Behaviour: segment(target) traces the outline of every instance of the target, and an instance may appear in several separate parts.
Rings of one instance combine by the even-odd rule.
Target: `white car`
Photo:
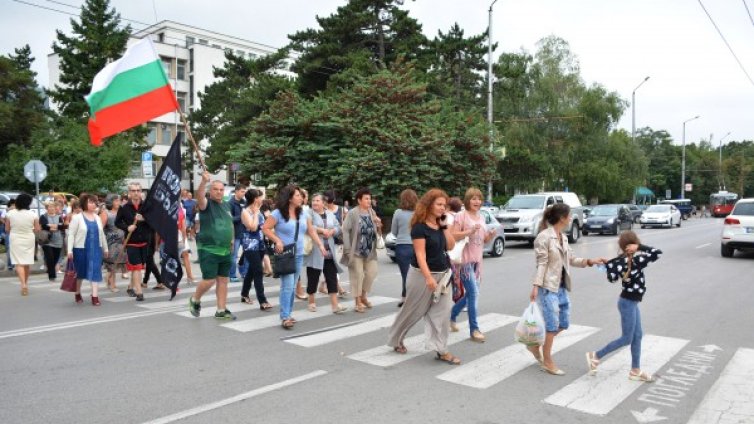
[[[754,198],[740,199],[735,205],[730,215],[725,218],[721,238],[721,255],[724,257],[732,257],[736,249],[754,249]]]
[[[641,228],[645,228],[649,226],[668,226],[670,229],[674,225],[681,227],[681,213],[676,206],[667,204],[662,204],[660,205],[651,205],[645,210],[639,220]]]

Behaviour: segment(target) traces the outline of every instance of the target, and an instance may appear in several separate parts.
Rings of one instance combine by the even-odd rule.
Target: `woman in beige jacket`
[[[545,211],[540,227],[540,231],[534,242],[534,248],[537,266],[530,297],[531,302],[538,301],[545,321],[546,333],[545,343],[540,354],[539,346],[528,346],[530,351],[538,361],[543,371],[560,376],[566,374],[556,366],[551,355],[554,337],[569,327],[570,311],[570,300],[567,293],[571,290],[570,266],[582,268],[605,262],[605,259],[588,259],[575,257],[568,244],[567,237],[563,235],[563,231],[569,224],[570,207],[566,204],[560,203],[550,207]]]
[[[348,266],[351,289],[355,302],[355,312],[363,313],[368,308],[372,307],[367,297],[373,282],[377,275],[377,268],[376,239],[380,236],[382,225],[381,221],[371,209],[371,192],[365,188],[361,188],[356,192],[357,207],[350,210],[344,220],[342,228],[343,238],[343,253],[340,263]]]

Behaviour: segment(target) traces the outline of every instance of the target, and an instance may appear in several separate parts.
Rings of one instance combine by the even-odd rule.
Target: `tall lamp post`
[[[492,13],[494,4],[499,0],[494,0],[490,5],[488,13],[489,17],[488,28],[488,70],[487,74],[488,84],[488,108],[487,113],[489,129],[490,143],[490,152],[494,152],[494,133],[493,110],[493,102],[492,95],[493,91],[492,70],[493,65],[492,62]],[[487,190],[487,201],[492,205],[493,195],[493,186],[492,177],[489,178]]]
[[[686,123],[697,119],[701,116],[698,115],[694,117],[687,120],[683,122],[682,143],[682,174],[680,192],[680,198],[685,198],[685,160],[686,156],[685,151],[686,142],[685,137],[685,131]]]
[[[722,143],[724,139],[728,137],[731,133],[732,132],[729,132],[723,136],[719,141],[719,189],[724,191],[725,187],[724,180],[722,176]]]
[[[644,78],[644,79],[632,92],[632,130],[631,135],[632,133],[632,142],[635,142],[635,128],[636,130],[635,121],[635,94],[638,89],[651,77],[648,76]]]

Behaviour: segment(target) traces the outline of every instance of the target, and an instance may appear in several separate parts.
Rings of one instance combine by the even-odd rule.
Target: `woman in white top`
[[[8,212],[6,220],[6,230],[10,237],[10,255],[21,284],[21,296],[28,296],[28,286],[29,268],[34,262],[35,238],[35,232],[40,230],[39,220],[37,214],[29,210],[32,201],[32,197],[25,193],[20,193],[16,199],[16,209]]]

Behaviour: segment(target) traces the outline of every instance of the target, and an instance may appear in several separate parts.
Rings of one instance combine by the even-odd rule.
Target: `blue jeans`
[[[479,287],[476,275],[476,268],[477,264],[472,263],[460,265],[456,271],[461,273],[460,279],[464,287],[464,295],[453,307],[451,311],[451,321],[455,322],[457,317],[462,311],[464,307],[468,306],[468,314],[470,334],[479,329],[477,318]]]
[[[556,332],[567,329],[570,323],[570,300],[567,291],[565,287],[559,287],[558,292],[552,292],[539,286],[537,297],[539,301],[545,323],[546,332]]]
[[[406,296],[406,280],[409,268],[414,256],[413,245],[409,244],[397,244],[395,247],[395,255],[396,261],[399,267],[402,278],[402,297],[405,298]]]
[[[280,301],[280,318],[283,320],[290,318],[293,309],[294,301],[294,295],[295,285],[299,278],[303,264],[303,255],[296,255],[296,273],[280,275],[281,287],[279,295]]]
[[[631,344],[632,368],[640,369],[641,344],[643,333],[641,322],[639,306],[639,302],[620,297],[618,303],[618,309],[620,313],[621,319],[622,334],[620,338],[616,339],[609,343],[602,349],[596,352],[597,359],[602,358],[612,352],[626,345]]]
[[[241,244],[241,239],[236,238],[233,242],[233,247],[231,255],[231,267],[229,273],[229,278],[238,278],[237,271],[241,273],[241,278],[245,277],[248,268],[248,264],[244,261],[242,266],[238,268],[239,255],[239,251]]]
[[[14,265],[13,265],[10,254],[10,236],[9,232],[7,232],[5,237],[6,255],[6,266],[8,269],[12,269]]]

